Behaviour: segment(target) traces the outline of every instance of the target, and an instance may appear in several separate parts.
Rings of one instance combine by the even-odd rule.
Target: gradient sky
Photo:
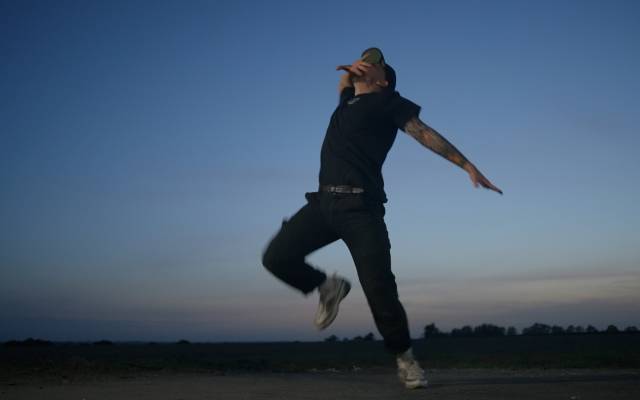
[[[639,326],[640,282],[640,166],[638,161],[640,113],[640,3],[633,1],[414,1],[380,2],[252,1],[13,1],[0,1],[0,340],[40,337],[55,340],[320,340],[330,335],[352,336],[376,331],[346,246],[340,241],[312,253],[307,260],[329,272],[338,271],[356,283],[333,326],[320,333],[312,325],[318,296],[305,297],[272,277],[261,265],[261,252],[282,222],[305,204],[304,193],[317,189],[321,143],[337,100],[338,64],[352,63],[366,47],[379,46],[398,73],[397,91],[422,107],[421,118],[451,140],[505,195],[474,188],[464,171],[435,155],[400,130],[383,168],[388,198],[386,220],[392,246],[392,265],[414,337],[431,321],[444,330],[484,322],[521,328],[535,323]]]

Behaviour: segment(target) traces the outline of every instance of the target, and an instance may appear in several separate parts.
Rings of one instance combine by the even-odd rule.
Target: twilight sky
[[[397,91],[422,107],[421,118],[454,143],[505,195],[474,188],[464,171],[435,155],[400,130],[383,168],[388,199],[386,221],[392,245],[392,265],[414,337],[431,321],[443,330],[486,322],[521,328],[535,323],[640,326],[640,189],[639,140],[640,113],[640,3],[633,1],[364,1],[1,1],[0,11],[0,340],[40,337],[55,340],[320,340],[330,335],[352,336],[376,331],[346,245],[341,240],[311,254],[307,260],[329,272],[338,271],[355,283],[332,327],[318,333],[312,323],[318,295],[303,296],[272,277],[261,265],[261,252],[282,222],[305,204],[304,193],[317,189],[321,142],[337,100],[338,64],[352,63],[366,47],[379,46],[398,74]]]

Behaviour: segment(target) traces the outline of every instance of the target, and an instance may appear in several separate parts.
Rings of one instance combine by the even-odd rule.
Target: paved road
[[[407,390],[401,385],[392,369],[367,369],[347,372],[327,371],[311,371],[304,373],[239,373],[223,375],[214,375],[179,373],[115,377],[97,376],[62,381],[31,378],[15,379],[0,383],[0,399],[101,400],[154,399],[188,400],[193,399],[238,400],[350,399],[440,399],[444,400],[479,399],[502,399],[525,400],[529,399],[598,400],[609,400],[640,399],[640,370],[521,370],[453,369],[427,371],[430,385],[427,389]]]

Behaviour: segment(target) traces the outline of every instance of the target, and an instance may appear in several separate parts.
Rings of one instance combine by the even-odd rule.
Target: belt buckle
[[[333,193],[349,193],[347,194],[362,193],[364,190],[361,188],[353,187],[348,185],[329,185],[327,190]]]

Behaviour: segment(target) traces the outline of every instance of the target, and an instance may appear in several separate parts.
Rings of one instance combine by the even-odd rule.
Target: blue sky
[[[477,1],[319,2],[1,1],[0,6],[0,121],[0,327],[0,341],[31,336],[60,340],[319,340],[329,335],[353,336],[376,330],[358,283],[341,307],[341,315],[327,331],[317,332],[312,324],[317,296],[304,297],[273,278],[261,265],[261,252],[282,222],[305,204],[304,192],[316,190],[322,139],[337,100],[338,65],[354,61],[365,47],[379,46],[398,73],[397,91],[422,107],[420,117],[454,143],[505,195],[474,188],[464,171],[434,154],[400,131],[383,167],[388,202],[386,220],[392,246],[392,265],[414,337],[430,321],[445,329],[486,322],[523,327],[538,321],[551,324],[640,325],[640,243],[638,139],[640,92],[640,6],[634,1]],[[355,268],[343,241],[311,253],[307,260],[329,272],[337,271],[357,283]]]

